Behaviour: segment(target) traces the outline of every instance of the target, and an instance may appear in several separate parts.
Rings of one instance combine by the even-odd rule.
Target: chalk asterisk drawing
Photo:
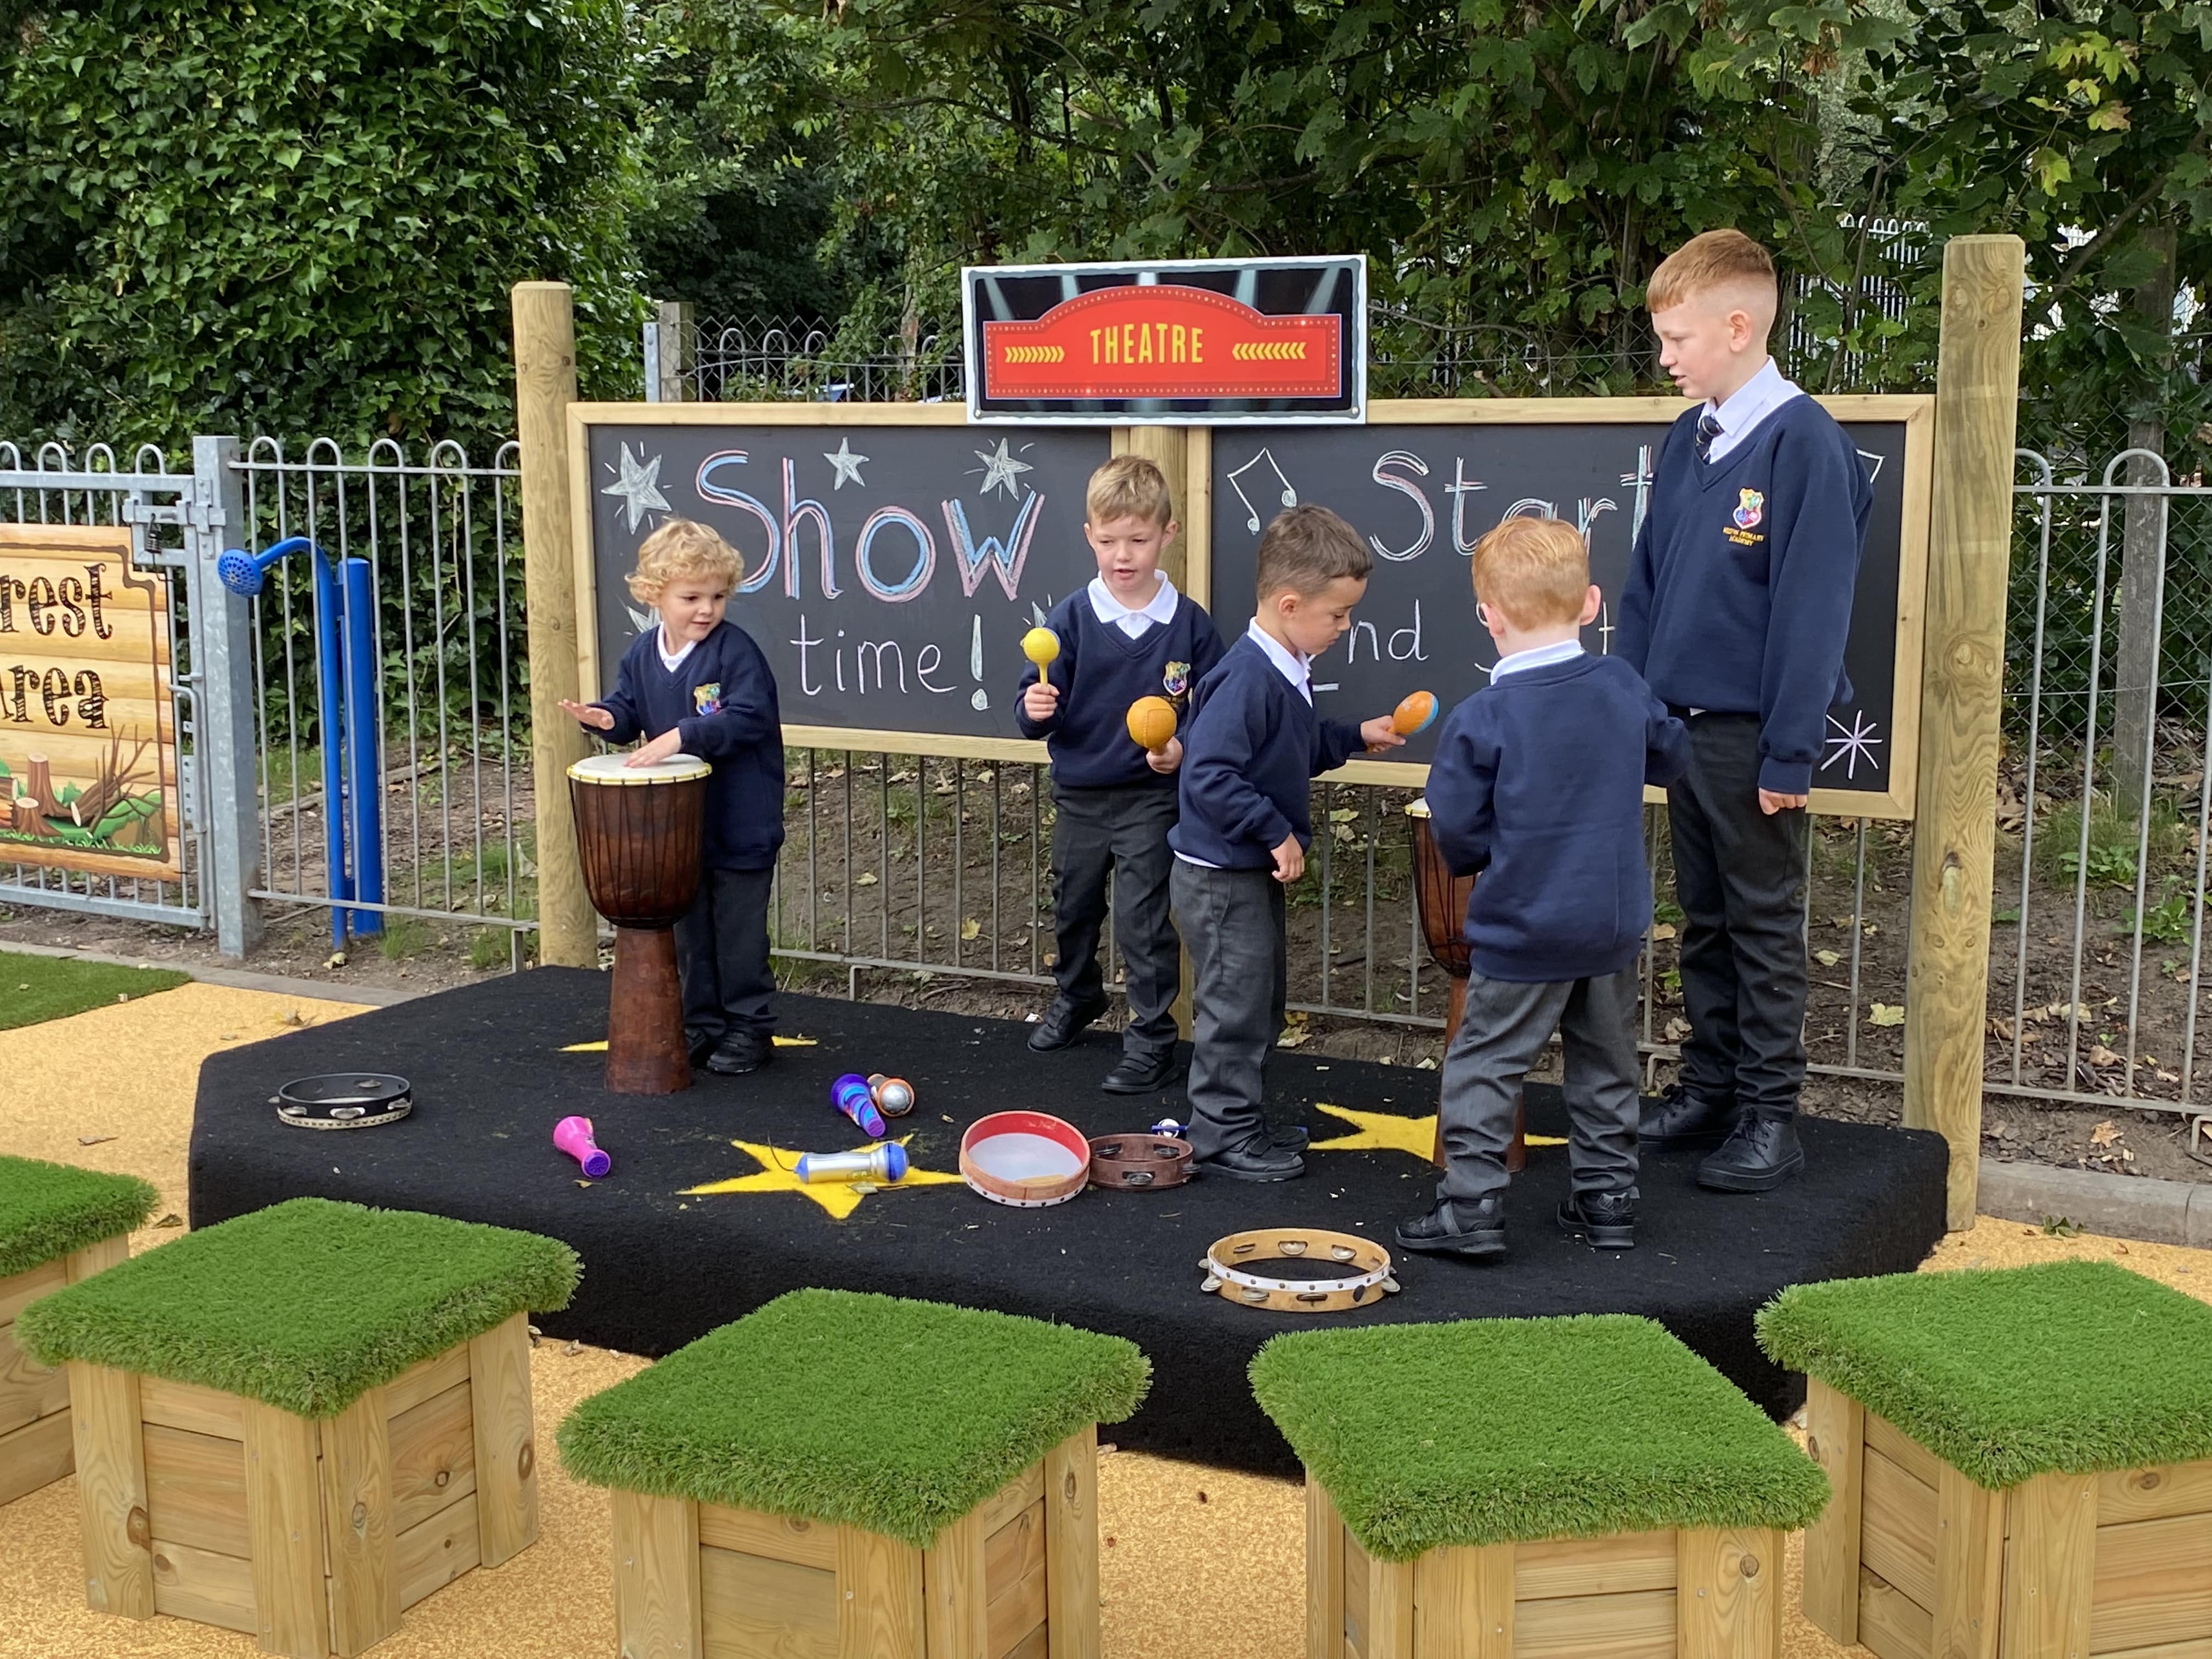
[[[1824,739],[1832,752],[1820,765],[1823,772],[1841,761],[1846,764],[1846,780],[1855,780],[1856,764],[1863,759],[1873,769],[1879,762],[1874,750],[1885,740],[1877,735],[1877,724],[1866,717],[1863,711],[1853,711],[1852,726],[1847,727],[1832,715],[1827,717],[1835,732]]]
[[[1009,452],[1009,441],[1003,436],[995,452],[973,451],[977,459],[986,463],[980,494],[988,494],[1002,485],[1011,499],[1020,499],[1014,482],[1016,475],[1033,470],[1030,465],[1012,458]]]
[[[834,453],[823,452],[823,459],[830,462],[836,471],[832,490],[842,489],[843,483],[848,481],[865,488],[860,468],[871,459],[864,454],[856,454],[850,450],[848,437],[841,436],[840,450]]]
[[[615,483],[604,487],[600,493],[622,499],[626,506],[628,532],[635,532],[649,511],[671,511],[671,504],[658,488],[658,476],[664,458],[656,454],[647,462],[641,451],[634,458],[626,443],[620,447],[619,475]]]

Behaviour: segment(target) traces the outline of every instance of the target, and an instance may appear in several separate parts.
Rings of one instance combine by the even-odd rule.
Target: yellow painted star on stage
[[[790,1048],[818,1046],[818,1040],[803,1036],[789,1036],[778,1035],[772,1037],[773,1045],[781,1048]],[[568,1053],[586,1053],[605,1052],[609,1045],[605,1038],[595,1041],[567,1045],[559,1051]]]
[[[752,1174],[716,1182],[682,1190],[684,1196],[759,1193],[793,1192],[813,1200],[835,1219],[843,1220],[855,1210],[869,1191],[894,1192],[910,1188],[961,1182],[960,1175],[921,1170],[911,1165],[902,1181],[884,1186],[866,1188],[842,1183],[810,1184],[800,1182],[794,1170],[798,1153],[768,1145],[734,1140],[731,1144],[754,1158],[762,1167]],[[871,1143],[853,1151],[866,1152],[880,1143]]]
[[[1358,1133],[1309,1145],[1308,1151],[1394,1150],[1407,1152],[1425,1162],[1430,1160],[1437,1136],[1437,1114],[1418,1117],[1363,1111],[1316,1101],[1316,1108],[1352,1124]],[[1565,1145],[1563,1138],[1528,1134],[1526,1142],[1531,1148]]]

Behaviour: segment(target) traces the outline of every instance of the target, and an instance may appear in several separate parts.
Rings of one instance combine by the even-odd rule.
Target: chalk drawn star
[[[659,489],[657,481],[663,458],[656,454],[647,462],[641,451],[634,458],[626,442],[620,447],[619,475],[616,482],[603,488],[600,493],[622,499],[625,504],[628,530],[634,533],[649,511],[669,512],[671,504]]]
[[[1358,1133],[1309,1145],[1308,1151],[1401,1151],[1428,1163],[1435,1144],[1438,1115],[1433,1113],[1419,1117],[1363,1111],[1316,1101],[1316,1109],[1353,1124]],[[1565,1145],[1562,1138],[1529,1134],[1525,1139],[1530,1147]]]
[[[901,1182],[883,1186],[828,1183],[811,1185],[799,1182],[793,1167],[798,1155],[771,1146],[733,1140],[730,1144],[750,1156],[762,1167],[755,1173],[681,1189],[684,1196],[793,1192],[818,1204],[833,1219],[842,1220],[850,1215],[870,1192],[892,1192],[929,1185],[959,1184],[963,1178],[957,1174],[924,1170],[911,1165]],[[851,1150],[866,1152],[878,1142]]]
[[[1827,720],[1835,732],[1823,739],[1832,752],[1820,765],[1823,772],[1842,760],[1846,763],[1846,780],[1855,780],[1856,768],[1862,759],[1872,768],[1878,764],[1878,757],[1873,750],[1885,740],[1877,735],[1877,724],[1867,719],[1863,711],[1854,711],[1851,726],[1848,727],[1831,714]]]
[[[851,452],[848,437],[842,436],[839,452],[823,452],[823,459],[830,462],[836,471],[832,490],[841,489],[844,483],[849,481],[861,487],[866,488],[860,469],[871,458]]]
[[[773,1045],[779,1048],[807,1048],[818,1046],[818,1040],[809,1036],[776,1035],[772,1037]],[[563,1046],[560,1052],[569,1053],[605,1053],[609,1044],[605,1038]]]
[[[1014,483],[1016,475],[1033,470],[1030,464],[1015,459],[1009,453],[1009,440],[1002,437],[995,453],[981,451],[974,452],[977,459],[985,462],[984,481],[978,493],[988,494],[1002,485],[1011,499],[1020,499]]]

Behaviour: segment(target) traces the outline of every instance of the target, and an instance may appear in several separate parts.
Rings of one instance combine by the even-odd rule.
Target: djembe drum
[[[1404,807],[1413,829],[1413,862],[1419,917],[1431,957],[1450,979],[1445,1035],[1447,1048],[1463,1016],[1471,960],[1464,933],[1466,913],[1476,877],[1453,875],[1435,844],[1430,824],[1430,811],[1425,799],[1417,799]],[[1516,1100],[1514,1131],[1505,1158],[1508,1172],[1518,1172],[1525,1164],[1525,1105]],[[1441,1167],[1445,1161],[1441,1110],[1431,1160]]]
[[[616,927],[616,948],[610,1002],[605,1086],[614,1093],[665,1094],[687,1088],[691,1082],[672,928],[695,899],[700,878],[708,763],[683,755],[647,766],[630,767],[620,753],[587,757],[568,769],[584,882],[595,908]]]

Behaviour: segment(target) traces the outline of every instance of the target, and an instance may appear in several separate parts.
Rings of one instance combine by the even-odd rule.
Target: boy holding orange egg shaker
[[[1322,717],[1315,705],[1310,664],[1349,629],[1351,611],[1363,599],[1372,562],[1365,541],[1340,517],[1320,505],[1303,504],[1280,513],[1262,533],[1256,553],[1255,617],[1199,690],[1188,723],[1178,820],[1172,833],[1174,909],[1194,960],[1194,1047],[1188,1091],[1194,1166],[1204,1174],[1249,1182],[1283,1182],[1303,1174],[1304,1129],[1272,1130],[1261,1114],[1266,1059],[1283,1026],[1286,991],[1285,887],[1301,876],[1312,834],[1310,781],[1363,750],[1399,747],[1405,740],[1390,714],[1358,724]]]
[[[1024,675],[1016,716],[1022,735],[1047,740],[1056,812],[1053,837],[1056,994],[1028,1042],[1039,1053],[1064,1048],[1108,1006],[1097,952],[1110,882],[1128,1012],[1121,1059],[1101,1085],[1109,1092],[1135,1094],[1158,1089],[1172,1076],[1176,1031],[1171,1009],[1180,984],[1180,948],[1170,909],[1168,833],[1177,817],[1176,774],[1183,753],[1174,728],[1193,685],[1220,660],[1223,647],[1206,613],[1158,568],[1161,554],[1179,532],[1166,480],[1156,465],[1139,456],[1118,456],[1096,471],[1086,489],[1085,535],[1096,557],[1098,576],[1058,604],[1023,645],[1032,663]]]
[[[1557,1213],[1561,1229],[1601,1249],[1632,1248],[1638,1166],[1635,967],[1653,904],[1644,841],[1642,789],[1679,777],[1688,757],[1685,730],[1621,658],[1586,654],[1578,634],[1600,611],[1582,534],[1559,520],[1510,516],[1478,541],[1471,562],[1478,613],[1499,652],[1487,686],[1455,708],[1444,725],[1425,788],[1432,836],[1455,874],[1477,873],[1463,929],[1472,958],[1464,1012],[1443,1061],[1441,1115],[1446,1169],[1431,1209],[1396,1229],[1404,1249],[1480,1259],[1504,1254],[1507,1152],[1524,1076],[1556,1029],[1562,1038],[1572,1190]]]

